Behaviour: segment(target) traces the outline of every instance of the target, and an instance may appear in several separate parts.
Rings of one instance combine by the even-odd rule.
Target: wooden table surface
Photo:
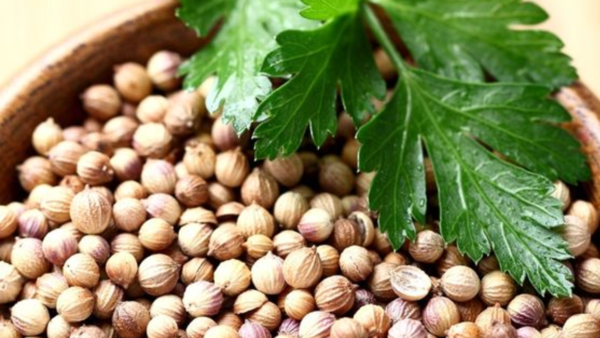
[[[0,84],[5,82],[12,75],[45,50],[71,33],[120,8],[123,8],[144,0],[20,0],[16,1],[4,0],[0,2],[0,43],[3,47],[0,56]],[[600,0],[534,0],[543,6],[551,14],[551,19],[542,26],[555,32],[565,41],[567,53],[572,56],[582,78],[600,96]]]

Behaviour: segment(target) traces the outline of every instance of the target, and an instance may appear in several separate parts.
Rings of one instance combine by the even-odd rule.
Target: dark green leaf
[[[426,203],[422,148],[424,145],[432,161],[438,188],[441,217],[440,231],[446,242],[456,242],[459,249],[476,261],[493,250],[502,268],[520,282],[527,276],[540,293],[550,292],[555,295],[565,295],[570,293],[569,271],[559,261],[570,257],[566,244],[556,230],[563,222],[560,202],[550,196],[553,186],[549,179],[500,160],[478,142],[497,147],[501,151],[510,151],[517,158],[541,167],[546,166],[566,171],[576,180],[586,174],[584,157],[567,134],[551,124],[568,119],[567,113],[547,97],[551,93],[545,87],[522,84],[472,84],[446,79],[417,69],[408,69],[402,76],[393,97],[386,107],[359,131],[358,137],[363,145],[360,150],[359,165],[362,171],[377,171],[369,196],[370,207],[380,212],[379,227],[385,231],[396,248],[401,246],[405,237],[414,238],[415,232],[410,216],[422,221]],[[546,145],[545,139],[555,142],[556,146]],[[572,169],[564,166],[562,162],[569,163]],[[556,150],[564,146],[562,153]]]
[[[263,66],[263,71],[272,76],[284,76],[292,74],[292,78],[266,98],[261,104],[257,113],[266,120],[257,127],[253,137],[258,139],[256,143],[256,156],[273,158],[280,154],[286,155],[294,152],[299,146],[309,124],[313,139],[318,146],[326,140],[328,134],[334,134],[337,126],[336,100],[338,87],[340,87],[343,104],[346,110],[357,123],[363,120],[368,112],[373,112],[372,97],[382,97],[385,93],[385,85],[373,61],[371,50],[359,13],[355,12],[339,16],[320,27],[309,31],[286,31],[276,37],[280,47],[268,55]]]
[[[374,0],[386,9],[399,33],[420,67],[430,70],[447,77],[469,80],[483,81],[485,72],[502,81],[532,82],[557,87],[569,84],[577,77],[576,71],[570,64],[570,58],[560,52],[563,46],[562,42],[554,35],[542,31],[510,29],[514,25],[530,25],[542,22],[548,17],[536,4],[514,0]]]
[[[209,75],[217,74],[218,81],[207,97],[206,105],[210,112],[215,112],[223,107],[222,119],[226,122],[231,122],[238,133],[246,130],[250,125],[259,103],[272,89],[271,83],[267,76],[259,74],[261,64],[267,53],[276,47],[274,36],[287,29],[312,27],[317,24],[301,17],[298,13],[302,6],[298,0],[229,0],[222,3],[225,8],[231,4],[227,20],[215,38],[181,67],[180,73],[186,75],[184,87],[191,89],[198,87]],[[209,20],[217,16],[214,11],[204,15],[185,15],[188,25],[204,31],[205,24],[202,20]],[[188,4],[189,8],[184,6],[180,12],[180,16],[188,12],[197,12],[215,2],[212,0],[201,6]]]

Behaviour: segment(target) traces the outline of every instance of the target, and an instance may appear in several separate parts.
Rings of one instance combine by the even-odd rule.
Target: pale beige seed
[[[339,261],[340,267],[342,274],[354,282],[360,282],[366,280],[373,271],[373,263],[370,258],[368,251],[364,247],[354,245],[347,248],[342,251]]]
[[[460,323],[460,314],[455,304],[450,299],[443,297],[434,297],[428,302],[423,311],[423,323],[428,331],[439,337],[444,336],[445,332],[454,325]]]
[[[471,268],[464,266],[456,266],[447,270],[441,278],[442,288],[443,291],[446,296],[451,299],[458,302],[464,302],[473,299],[480,292],[480,281],[476,272]]]
[[[513,299],[517,291],[516,289],[516,285],[513,279],[508,275],[499,271],[494,271],[484,276],[484,277],[481,281],[481,289],[480,294],[481,300],[488,305],[493,305],[497,303],[501,305],[507,305],[510,300]]]
[[[600,324],[592,315],[588,314],[578,314],[568,319],[564,326],[561,338],[583,338],[600,337]]]
[[[116,284],[126,288],[135,280],[138,270],[138,265],[134,256],[127,252],[116,252],[108,260],[105,267],[106,273],[110,280]]]
[[[576,257],[581,255],[587,250],[590,245],[591,239],[591,235],[588,228],[588,225],[576,216],[568,215],[564,217],[564,226],[562,230],[562,236],[568,243],[570,252]]]
[[[28,336],[33,336],[42,334],[45,330],[46,326],[50,319],[49,313],[47,309],[40,301],[33,299],[26,299],[18,302],[11,308],[11,320],[16,329],[23,335]]]
[[[231,297],[236,296],[248,289],[251,283],[251,274],[250,270],[246,264],[236,259],[232,259],[220,263],[214,272],[214,281],[215,285],[221,288],[222,293],[226,296]]]
[[[391,272],[391,284],[394,291],[401,299],[408,301],[417,301],[423,299],[428,295],[432,285],[429,276],[422,270],[417,267],[405,265],[407,266],[399,266]]]
[[[95,301],[93,293],[87,289],[75,286],[64,291],[58,298],[56,308],[57,312],[68,322],[75,323],[84,321],[92,315]]]
[[[286,282],[294,288],[308,288],[317,284],[321,277],[323,270],[321,262],[315,248],[301,248],[290,253],[286,258],[283,265],[283,275]]]
[[[236,314],[243,314],[257,309],[267,302],[268,300],[267,296],[263,293],[259,291],[250,289],[244,292],[237,297],[233,306],[233,312]]]
[[[286,285],[283,273],[284,260],[270,252],[263,257],[257,260],[252,267],[251,274],[253,283],[256,289],[268,295],[275,295],[282,292]]]

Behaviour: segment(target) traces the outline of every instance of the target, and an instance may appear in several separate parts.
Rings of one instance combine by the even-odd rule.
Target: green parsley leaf
[[[359,0],[301,0],[309,7],[301,11],[301,15],[307,18],[315,20],[326,20],[343,14],[356,12],[361,1]]]
[[[204,32],[222,15],[227,15],[227,19],[215,38],[197,53],[180,68],[180,73],[185,76],[184,88],[195,89],[210,75],[217,74],[218,81],[207,97],[206,106],[211,113],[223,108],[222,119],[227,123],[232,123],[236,131],[240,133],[249,128],[260,101],[271,91],[272,87],[269,77],[259,74],[261,65],[267,53],[276,47],[274,36],[285,29],[314,27],[316,23],[302,18],[298,13],[303,5],[297,0],[255,0],[197,1],[185,0],[179,13],[180,17],[199,32]]]
[[[337,123],[336,96],[340,86],[343,106],[358,125],[374,108],[371,102],[372,97],[382,98],[385,94],[385,84],[374,63],[370,45],[358,11],[340,16],[311,31],[286,31],[276,37],[280,47],[269,54],[265,60],[262,70],[267,74],[274,77],[281,77],[293,74],[292,78],[276,90],[261,103],[257,113],[262,119],[267,118],[255,129],[256,147],[256,157],[261,158],[273,158],[280,154],[289,155],[299,148],[308,124],[315,144],[321,146],[329,134],[335,134]]]
[[[236,0],[181,0],[181,7],[177,9],[176,14],[178,18],[179,18],[191,28],[194,29],[199,36],[206,35],[217,22],[220,19],[226,15],[228,15],[235,5]]]
[[[478,81],[484,81],[486,71],[500,81],[530,82],[549,85],[555,88],[572,83],[577,77],[576,71],[570,64],[570,58],[560,52],[563,46],[562,42],[554,35],[542,31],[509,29],[514,25],[532,25],[544,22],[548,15],[536,4],[517,0],[373,0],[384,7],[419,66],[447,77]]]
[[[440,231],[446,242],[456,242],[459,249],[476,262],[493,249],[502,269],[522,283],[526,275],[541,295],[548,291],[555,295],[569,295],[572,286],[568,279],[569,271],[558,261],[571,258],[566,243],[555,230],[564,223],[560,202],[550,196],[553,189],[551,180],[500,160],[481,144],[496,145],[500,142],[510,142],[499,150],[510,150],[519,158],[529,159],[537,152],[537,157],[560,156],[545,160],[547,165],[557,166],[556,161],[565,161],[575,167],[584,167],[585,163],[579,151],[571,149],[572,141],[566,141],[567,135],[551,123],[567,120],[568,114],[548,98],[550,92],[546,87],[523,84],[474,84],[443,78],[421,70],[407,68],[402,74],[392,99],[383,110],[359,130],[358,137],[362,144],[359,156],[359,168],[364,171],[377,171],[369,195],[370,207],[380,212],[379,227],[387,233],[395,248],[401,246],[405,237],[414,238],[416,233],[410,215],[421,221],[426,211],[426,201],[422,147],[426,148],[432,162],[438,187],[441,219]],[[536,140],[552,139],[558,135],[560,141],[555,141],[568,148],[561,154],[555,154],[555,149],[542,148]],[[519,139],[535,135],[531,141]]]

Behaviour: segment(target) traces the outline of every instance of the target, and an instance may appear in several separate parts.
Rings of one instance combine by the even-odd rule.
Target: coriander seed
[[[353,317],[353,319],[360,323],[367,332],[369,337],[378,338],[384,338],[386,335],[391,325],[391,321],[388,316],[385,312],[383,308],[377,305],[366,305],[357,310]]]
[[[451,299],[458,302],[464,302],[473,299],[480,292],[480,282],[479,278],[474,270],[465,266],[454,266],[446,271],[442,276],[441,282],[443,291],[446,296]]]
[[[397,298],[391,302],[387,305],[385,310],[393,324],[394,324],[404,319],[411,319],[419,321],[421,320],[421,310],[418,303],[414,302],[405,301],[400,298]]]
[[[300,249],[306,246],[306,241],[302,235],[295,231],[289,230],[284,230],[274,236],[273,240],[273,244],[275,248],[276,255],[282,258],[286,258],[289,254],[295,250]]]
[[[215,174],[217,181],[227,187],[233,188],[241,186],[250,171],[250,166],[246,157],[242,152],[240,148],[236,148],[236,149],[223,152],[218,154],[216,158],[215,170]]]
[[[243,252],[244,237],[234,223],[225,223],[216,228],[212,233],[210,237],[208,255],[222,261],[239,257]]]
[[[277,182],[286,187],[292,187],[296,186],[303,176],[303,164],[299,156],[295,153],[285,157],[279,157],[273,160],[266,160],[264,163],[264,170],[274,178]]]
[[[166,91],[170,91],[176,89],[179,85],[181,81],[178,75],[178,69],[183,61],[181,56],[174,52],[163,50],[155,53],[151,56],[147,64],[146,71],[153,84],[160,89]]]
[[[172,291],[175,287],[179,278],[178,274],[179,266],[173,259],[166,255],[162,254],[153,254],[144,259],[139,266],[138,271],[138,280],[141,287],[147,294],[154,296],[159,296],[164,295]]]
[[[26,299],[18,302],[11,308],[11,319],[12,323],[19,333],[26,336],[31,336],[38,335],[43,333],[50,319],[48,310],[40,301],[33,299]]]
[[[142,200],[142,203],[146,210],[150,218],[159,218],[167,222],[172,225],[175,225],[182,214],[182,210],[177,200],[172,196],[168,194],[162,193],[156,193],[151,195],[146,199]]]
[[[105,268],[108,278],[116,284],[126,288],[134,281],[137,276],[138,268],[137,262],[134,256],[127,252],[116,252],[107,260]]]
[[[181,298],[175,295],[165,295],[157,298],[153,301],[150,309],[150,313],[152,318],[163,315],[174,319],[177,324],[180,325],[184,323],[187,318],[187,314]]]
[[[423,323],[427,330],[437,336],[444,336],[445,332],[454,325],[460,323],[460,314],[455,304],[450,299],[443,297],[434,297],[428,302],[423,311]]]
[[[588,231],[590,234],[594,234],[598,228],[598,224],[599,220],[597,211],[593,204],[589,202],[581,200],[577,200],[571,204],[569,209],[568,214],[569,215],[577,217],[585,223],[588,227]]]
[[[353,319],[349,318],[342,318],[335,321],[331,328],[330,335],[331,338],[367,338],[368,336],[367,332],[362,326],[362,325]]]
[[[50,149],[48,153],[48,157],[50,161],[52,171],[59,176],[76,175],[77,164],[80,158],[87,150],[79,143],[72,141],[62,141]]]
[[[176,237],[173,226],[164,220],[159,218],[152,218],[143,223],[139,230],[138,237],[142,245],[147,249],[153,251],[160,251],[168,248]]]
[[[169,103],[168,99],[166,97],[159,95],[150,95],[143,99],[137,106],[135,114],[138,120],[144,124],[149,123],[158,123],[162,122],[166,113]]]
[[[93,293],[89,290],[78,286],[72,286],[61,293],[58,297],[56,305],[56,310],[67,322],[72,323],[82,322],[92,315],[95,301]]]
[[[208,253],[209,247],[209,241],[213,231],[211,226],[203,223],[189,223],[180,228],[178,238],[178,245],[185,254],[192,257],[199,257],[204,256]]]
[[[47,272],[51,268],[49,263],[45,258],[41,240],[34,238],[18,238],[13,247],[11,255],[11,263],[16,269],[20,275],[28,279],[35,279]]]
[[[136,103],[140,101],[152,93],[152,82],[144,67],[134,62],[129,62],[115,66],[114,81],[115,86],[121,96],[127,100]]]
[[[406,266],[399,266],[391,272],[391,284],[394,291],[400,298],[406,301],[418,301],[426,297],[429,293],[432,286],[431,281],[428,275],[420,269],[418,267],[405,265]]]
[[[0,304],[4,304],[9,303],[15,301],[22,289],[25,281],[14,266],[5,262],[0,261],[0,288],[3,292],[0,292]]]
[[[163,315],[158,316],[154,317],[149,321],[147,326],[146,333],[148,338],[169,338],[176,337],[178,330],[178,326],[176,322],[173,318]]]
[[[320,167],[319,174],[319,184],[324,191],[340,196],[348,195],[354,186],[355,180],[354,174],[349,166],[338,160],[335,161],[323,162]]]
[[[114,172],[117,179],[122,182],[130,180],[138,180],[141,174],[143,165],[142,160],[138,154],[133,149],[129,148],[120,148],[116,149],[113,155],[110,159],[110,164]]]
[[[217,326],[217,323],[213,320],[207,317],[197,317],[192,320],[187,326],[186,331],[188,338],[204,338],[207,331],[211,328]]]
[[[207,281],[212,282],[214,278],[214,270],[213,266],[207,259],[203,258],[193,258],[185,263],[182,268],[181,277],[182,282],[186,285],[199,281]]]
[[[110,163],[110,158],[106,155],[97,151],[91,151],[82,155],[77,162],[77,175],[86,183],[92,185],[99,185],[111,182],[114,176],[114,171]]]
[[[36,281],[36,293],[35,298],[39,300],[43,304],[47,307],[52,309],[56,308],[57,299],[61,293],[69,288],[66,278],[61,274],[57,272],[53,272],[51,273],[47,273],[39,277]]]
[[[102,280],[93,290],[95,301],[93,314],[98,318],[103,319],[107,319],[111,318],[116,307],[124,298],[124,290],[109,280]]]
[[[33,132],[32,137],[32,144],[35,150],[41,155],[48,155],[49,151],[63,140],[63,133],[61,128],[58,124],[57,125],[51,117],[45,121],[41,123],[37,126]]]
[[[315,243],[320,243],[328,239],[333,231],[334,227],[331,217],[325,210],[316,208],[314,208],[307,211],[301,218],[298,224],[298,230],[307,241]]]
[[[270,338],[272,337],[270,333],[267,329],[260,325],[251,321],[247,320],[239,329],[238,333],[241,338]]]
[[[83,106],[87,113],[91,116],[99,120],[105,121],[118,114],[120,108],[122,103],[118,93],[112,86],[106,85],[94,85],[90,87],[82,94],[81,99],[83,103]]]
[[[319,311],[315,311],[310,313],[303,318],[300,323],[299,330],[299,336],[305,338],[326,338],[330,336],[331,329],[336,319],[334,315],[325,312]]]
[[[251,271],[252,282],[255,288],[265,294],[270,295],[275,295],[282,292],[286,285],[283,273],[284,260],[279,257],[269,252],[263,257],[258,259],[254,264]]]
[[[409,244],[409,253],[415,261],[423,263],[433,263],[439,258],[440,258],[444,251],[444,243],[442,238],[439,234],[429,230],[425,230],[418,233],[415,241]]]
[[[245,263],[235,259],[230,259],[219,264],[214,272],[214,282],[221,290],[224,296],[232,297],[238,295],[244,291],[247,290],[251,283],[251,274],[250,270]]]
[[[397,266],[396,264],[383,262],[379,264],[375,265],[373,271],[368,280],[367,284],[370,290],[378,299],[386,301],[390,301],[398,297],[395,293],[391,284],[391,278],[392,272]]]
[[[111,202],[99,191],[88,187],[81,192],[75,195],[70,206],[70,217],[75,227],[84,234],[99,234],[106,230],[108,227],[112,217],[112,207]]]
[[[81,238],[78,247],[80,253],[89,255],[91,257],[95,260],[97,264],[101,265],[106,262],[110,255],[110,246],[108,242],[102,237],[97,235],[86,235]]]
[[[357,288],[357,286],[352,284],[348,279],[342,276],[333,276],[323,279],[316,287],[314,293],[314,300],[319,310],[334,314],[340,316],[350,311],[355,303],[355,294],[354,292]],[[302,319],[301,317],[297,318],[290,316],[295,319]],[[286,297],[289,298],[294,291]],[[287,298],[286,300],[286,309],[287,307]]]
[[[187,171],[191,174],[197,175],[205,179],[210,179],[214,175],[216,162],[216,155],[213,149],[208,145],[204,143],[198,143],[194,145],[186,147],[185,154],[183,158],[183,162]]]
[[[373,271],[373,264],[369,257],[368,251],[364,248],[356,245],[347,248],[340,254],[340,267],[343,275],[347,277],[352,281],[359,282],[366,280]]]
[[[146,123],[139,126],[133,136],[133,148],[140,156],[155,159],[159,159],[165,157],[171,150],[173,140],[173,136],[162,123],[150,122],[152,123]]]
[[[127,301],[119,304],[114,311],[112,318],[112,324],[119,337],[124,338],[141,338],[144,334],[150,320],[150,313],[144,306],[137,302],[133,301]]]
[[[309,208],[309,206],[305,198],[300,194],[292,191],[288,191],[277,198],[274,207],[273,215],[282,228],[287,229],[296,229],[303,214],[307,212]]]
[[[249,238],[250,236],[260,234],[271,238],[275,232],[276,228],[275,221],[273,217],[265,208],[254,202],[251,203],[251,204],[243,209],[238,218],[236,225],[245,238]]]
[[[309,291],[297,289],[290,292],[285,298],[285,303],[284,310],[286,315],[293,319],[300,320],[309,313],[315,309],[315,298]],[[326,310],[320,309],[324,312]],[[351,303],[350,307],[353,305]]]
[[[308,248],[304,247],[291,252],[284,260],[283,269],[283,275],[286,283],[295,288],[308,288],[316,285],[321,278],[323,269],[322,268],[321,262],[315,248]]]
[[[18,218],[18,232],[20,237],[31,237],[41,239],[45,237],[49,229],[48,220],[40,210],[36,209],[31,209],[23,212]]]
[[[43,257],[44,256],[46,260],[55,265],[62,266],[66,260],[77,252],[78,246],[77,238],[69,231],[63,228],[58,228],[51,231],[44,237],[42,244]]]
[[[221,308],[223,301],[223,296],[219,287],[212,283],[204,281],[199,281],[189,285],[185,290],[183,298],[183,303],[186,310],[192,317],[211,316],[218,314]]]
[[[279,194],[279,188],[277,183],[273,177],[260,168],[254,168],[244,181],[241,187],[241,198],[244,204],[249,205],[255,203],[266,209],[270,209],[274,204]]]
[[[268,237],[260,234],[256,234],[249,237],[243,245],[245,249],[248,256],[255,259],[258,259],[265,256],[266,254],[274,249],[274,244],[272,240]]]
[[[77,253],[67,259],[63,267],[63,273],[69,285],[74,286],[78,286],[86,288],[92,288],[97,285],[100,277],[100,273],[99,266],[91,256],[81,253]]]
[[[516,293],[516,285],[513,279],[506,274],[499,271],[494,271],[484,276],[484,277],[481,281],[481,287],[480,296],[482,301],[488,305],[492,305],[497,303],[501,305],[507,305],[511,299],[513,299]]]
[[[175,190],[177,179],[173,165],[165,160],[149,160],[143,167],[141,175],[141,184],[147,189],[149,193],[154,194],[159,193],[172,194]]]
[[[526,294],[517,295],[508,305],[507,309],[511,318],[512,322],[519,326],[530,326],[538,328],[546,324],[546,315],[543,302],[538,298],[532,295]]]
[[[337,274],[340,268],[340,264],[339,263],[340,259],[340,255],[338,251],[334,247],[327,245],[321,245],[317,247],[317,253],[321,262],[323,270],[323,277],[327,277],[332,276]]]
[[[310,207],[312,208],[325,210],[330,216],[332,220],[339,218],[342,214],[343,208],[340,198],[335,195],[327,193],[321,193],[314,196],[310,199]]]

